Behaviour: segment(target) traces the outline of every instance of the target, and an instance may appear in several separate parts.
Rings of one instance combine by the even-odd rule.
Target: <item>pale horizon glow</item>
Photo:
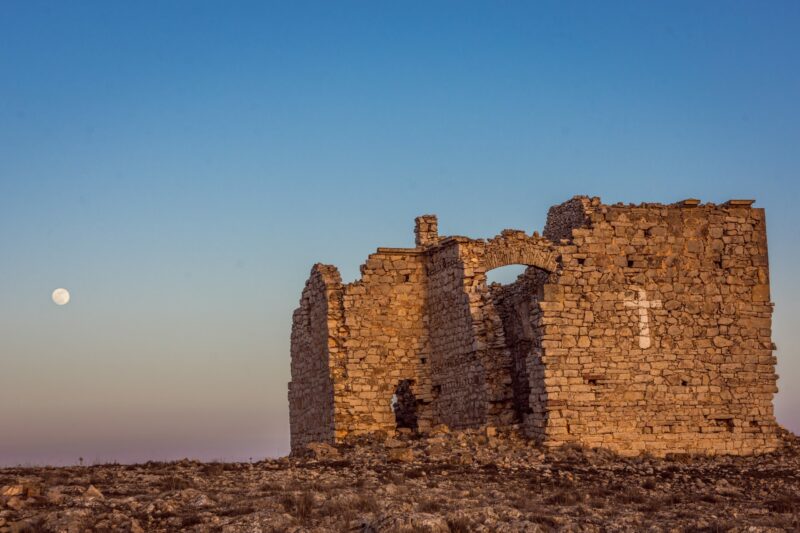
[[[313,263],[336,264],[346,282],[359,278],[359,265],[379,246],[413,246],[414,216],[437,213],[441,234],[492,237],[507,227],[542,232],[549,207],[579,194],[601,197],[605,203],[673,202],[692,197],[719,204],[731,198],[752,198],[766,210],[779,392],[774,401],[778,422],[800,433],[800,279],[799,275],[800,69],[800,2],[781,0],[759,4],[737,1],[599,2],[579,1],[430,3],[300,2],[60,2],[35,0],[0,3],[0,465],[181,459],[249,460],[288,453],[289,339],[292,315]],[[45,296],[55,287],[67,287],[74,295],[67,306],[58,306]],[[512,269],[490,276],[507,282],[517,275]]]

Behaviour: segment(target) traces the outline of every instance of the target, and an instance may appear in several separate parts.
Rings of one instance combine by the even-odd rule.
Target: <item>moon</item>
[[[63,288],[58,288],[52,292],[52,299],[54,303],[60,306],[66,305],[70,300],[70,294],[68,290]]]

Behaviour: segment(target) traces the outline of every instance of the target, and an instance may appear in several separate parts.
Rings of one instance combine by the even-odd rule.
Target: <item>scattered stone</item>
[[[454,532],[619,531],[794,531],[800,521],[800,440],[783,431],[777,452],[752,456],[675,455],[666,460],[646,455],[629,459],[604,449],[577,446],[536,447],[518,431],[498,427],[490,448],[485,429],[454,430],[428,438],[400,433],[390,436],[405,446],[386,448],[387,438],[362,438],[358,446],[341,445],[336,461],[320,461],[308,454],[252,463],[215,464],[215,475],[207,474],[209,465],[197,462],[153,463],[138,465],[103,465],[86,468],[0,468],[0,487],[35,484],[38,476],[48,488],[41,497],[0,496],[0,533],[21,530],[48,532],[119,531],[123,533],[150,531],[179,531],[245,533],[253,531],[321,532],[334,531],[450,531]],[[191,479],[192,488],[164,490],[164,479]],[[90,487],[102,487],[103,500],[86,498]],[[435,460],[427,454],[434,445],[442,457]],[[403,461],[388,461],[390,453],[404,454]]]
[[[8,533],[37,533],[37,529],[31,521],[25,520],[21,520],[9,524],[8,529]]]
[[[103,500],[104,496],[94,485],[90,485],[84,492],[84,497],[89,500],[93,500],[95,499],[99,500]]]
[[[445,518],[427,513],[399,513],[381,517],[374,522],[366,526],[363,530],[365,532],[376,532],[412,531],[423,533],[448,533],[451,531]]]
[[[44,497],[47,502],[54,505],[58,505],[63,501],[65,497],[60,488],[49,488],[45,493]]]
[[[12,485],[4,486],[0,491],[0,496],[9,497],[20,496],[25,493],[25,489],[23,485]]]
[[[5,502],[6,507],[16,510],[21,510],[25,506],[25,502],[21,497],[14,496],[10,498]]]
[[[321,442],[314,442],[306,445],[306,449],[310,453],[312,457],[318,460],[338,457],[339,453],[335,447],[329,444]]]
[[[412,449],[408,448],[392,448],[387,451],[387,457],[390,462],[404,462],[409,463],[414,461],[414,454]]]

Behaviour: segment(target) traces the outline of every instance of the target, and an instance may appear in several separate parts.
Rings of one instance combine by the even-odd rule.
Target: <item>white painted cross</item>
[[[661,300],[648,300],[646,290],[639,287],[632,287],[635,297],[629,297],[627,291],[625,294],[625,306],[630,307],[637,308],[639,316],[639,348],[646,349],[650,347],[651,343],[649,323],[649,309],[653,309],[661,307]]]

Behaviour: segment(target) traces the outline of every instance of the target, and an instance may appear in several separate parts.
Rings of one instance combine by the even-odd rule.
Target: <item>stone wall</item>
[[[340,346],[337,338],[341,315],[341,279],[336,267],[318,264],[313,267],[302,294],[300,306],[294,313],[291,337],[291,369],[292,381],[289,386],[290,423],[292,447],[297,447],[314,441],[333,442],[334,422],[334,378],[338,387],[342,385],[341,375],[333,372]]]
[[[470,303],[472,297],[469,292],[472,272],[463,262],[461,244],[468,240],[461,238],[452,238],[446,240],[430,251],[427,271],[429,288],[427,302],[430,330],[432,392],[434,400],[434,421],[456,428],[474,427],[486,422],[486,378],[478,353],[478,346],[473,336],[474,324]]]
[[[382,249],[371,255],[361,269],[361,279],[344,287],[343,307],[345,329],[343,343],[346,349],[341,387],[336,389],[336,438],[343,439],[348,435],[383,430],[393,432],[396,426],[395,414],[392,405],[399,387],[406,381],[417,402],[419,428],[423,430],[430,427],[430,379],[427,371],[428,331],[424,314],[426,287],[423,258],[416,249]],[[408,391],[402,391],[404,400],[408,401]]]
[[[552,444],[573,441],[588,445],[609,447],[628,454],[646,450],[658,454],[671,451],[742,454],[773,449],[776,441],[771,399],[777,390],[772,352],[766,231],[764,209],[751,209],[748,202],[733,202],[719,206],[692,201],[668,206],[656,204],[604,206],[598,199],[582,199],[586,219],[574,215],[574,203],[551,211],[544,235],[562,234],[567,220],[575,224],[568,241],[561,241],[561,271],[545,288],[543,347],[548,419],[545,439]]]
[[[689,200],[677,204],[603,205],[598,198],[577,197],[550,209],[543,236],[510,229],[489,240],[439,236],[435,215],[417,217],[414,248],[381,248],[366,261],[359,281],[342,286],[334,267],[315,266],[293,320],[290,401],[293,450],[311,440],[341,441],[353,435],[405,427],[423,431],[441,422],[455,428],[516,425],[545,446],[571,442],[610,448],[625,454],[681,452],[744,454],[771,450],[776,444],[776,425],[772,412],[772,397],[776,391],[764,212],[744,200],[715,205]],[[529,265],[527,271],[512,284],[487,286],[486,271],[510,264]]]

